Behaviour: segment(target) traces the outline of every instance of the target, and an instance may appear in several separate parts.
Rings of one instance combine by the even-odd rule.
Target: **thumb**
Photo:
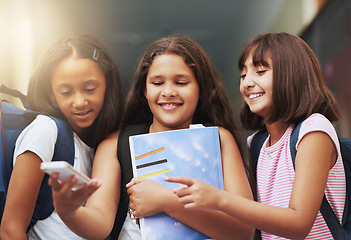
[[[48,182],[49,186],[55,191],[59,191],[62,187],[62,183],[61,182],[58,178],[58,173],[55,172],[51,174],[49,179]]]

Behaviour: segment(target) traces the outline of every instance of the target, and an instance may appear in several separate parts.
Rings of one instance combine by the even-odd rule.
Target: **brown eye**
[[[91,92],[95,91],[96,88],[88,88],[84,90],[87,92]]]
[[[66,96],[71,94],[73,92],[71,91],[61,91],[60,94]]]
[[[267,71],[265,70],[259,70],[261,71],[257,71],[257,74],[261,75],[265,73]]]
[[[163,84],[163,82],[152,82],[152,84],[158,86]]]

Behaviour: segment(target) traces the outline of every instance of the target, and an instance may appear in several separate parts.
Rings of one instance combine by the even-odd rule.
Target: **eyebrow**
[[[175,75],[173,76],[175,77],[179,77],[189,78],[193,77],[189,74],[177,74]],[[156,79],[163,78],[163,75],[161,74],[157,74],[159,75],[152,75],[148,78],[151,79]]]
[[[97,82],[99,81],[96,79],[90,79],[82,83],[83,86],[96,83]],[[71,87],[71,84],[67,83],[59,83],[58,82],[57,87]]]

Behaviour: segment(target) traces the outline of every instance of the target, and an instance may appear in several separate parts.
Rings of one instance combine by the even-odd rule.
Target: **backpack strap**
[[[351,169],[351,139],[347,138],[339,138],[340,145],[343,162],[345,171],[346,183],[346,198],[342,224],[344,233],[346,237],[343,239],[347,239],[349,234],[351,233],[351,208],[350,204],[351,200]]]
[[[255,179],[256,179],[257,165],[260,152],[263,145],[269,134],[265,127],[264,129],[257,132],[252,139],[250,146],[251,162],[254,174]]]
[[[114,226],[110,235],[112,239],[117,239],[118,237],[128,212],[129,206],[129,195],[127,192],[126,184],[133,178],[133,173],[132,168],[130,151],[129,142],[129,136],[141,134],[148,133],[149,131],[150,124],[141,124],[137,125],[132,125],[125,128],[121,130],[118,138],[117,149],[117,155],[121,168],[121,188],[120,199],[118,209],[115,220]]]
[[[338,240],[339,239],[344,239],[342,226],[341,225],[330,205],[326,198],[325,194],[324,194],[322,202],[320,209],[320,211],[334,239]],[[292,160],[294,168],[295,168],[295,160],[297,152],[296,147],[296,146],[298,139],[299,132],[303,121],[301,121],[293,130],[290,140],[290,148]]]
[[[339,222],[335,214],[326,198],[324,194],[321,206],[320,211],[329,228],[334,239],[344,239],[345,232]],[[252,140],[250,150],[251,155],[251,159],[253,170],[256,176],[258,158],[262,147],[264,142],[268,136],[268,131],[265,129],[256,133]],[[302,121],[296,125],[292,132],[290,140],[290,148],[292,160],[295,169],[295,160],[297,152],[296,147],[301,126],[303,121]],[[345,204],[345,209],[344,211],[351,207],[347,204]],[[346,218],[343,222],[344,223],[348,222]],[[347,146],[350,152],[351,152],[350,146]],[[347,223],[351,225],[351,218],[349,223]],[[346,198],[346,203],[348,202]]]
[[[74,147],[73,132],[71,127],[67,121],[59,118],[51,117],[55,122],[57,126],[58,131],[57,138],[54,150],[54,153],[52,161],[66,161],[72,165],[74,164],[74,158],[75,154]],[[29,225],[28,229],[34,225],[38,220],[42,220],[50,216],[54,209],[52,198],[52,193],[51,188],[48,184],[49,175],[45,174],[38,196],[33,216]]]

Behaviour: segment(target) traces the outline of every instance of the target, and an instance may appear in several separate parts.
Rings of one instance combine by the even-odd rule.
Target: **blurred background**
[[[342,119],[336,123],[338,134],[343,137],[351,137],[351,105],[348,99],[351,89],[351,0],[182,0],[20,0],[0,0],[0,84],[17,89],[25,94],[30,76],[42,55],[52,43],[66,34],[75,32],[93,35],[105,44],[116,62],[121,73],[125,94],[129,88],[137,62],[148,45],[154,40],[170,34],[185,34],[200,43],[216,66],[224,81],[235,107],[238,113],[241,105],[241,96],[239,92],[239,73],[237,69],[237,58],[242,48],[249,39],[262,32],[270,32],[285,31],[301,36],[314,50],[322,65],[326,81],[342,106]],[[1,93],[0,98],[5,98],[20,106],[20,102]]]

